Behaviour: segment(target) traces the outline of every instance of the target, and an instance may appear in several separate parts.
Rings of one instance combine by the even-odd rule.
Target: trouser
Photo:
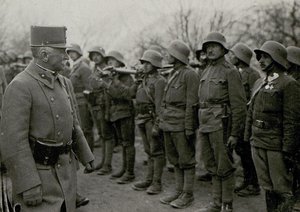
[[[113,123],[115,127],[117,136],[122,145],[125,150],[125,152],[123,150],[123,154],[125,153],[126,163],[126,172],[129,174],[134,174],[135,154],[135,148],[134,143],[135,139],[134,126],[134,119],[132,115],[131,117],[127,117],[125,118],[119,119],[114,122]]]
[[[143,143],[144,147],[144,151],[145,151],[148,157],[148,173],[146,179],[152,181],[153,174],[154,172],[154,180],[160,183],[161,180],[162,170],[165,164],[164,148],[163,141],[162,137],[152,137],[153,120],[149,120],[144,123],[138,125],[138,127]]]
[[[283,159],[283,155],[281,151],[274,151],[260,148],[252,146],[252,153],[253,159],[257,173],[259,184],[263,187],[266,192],[266,203],[268,211],[291,211],[292,199],[292,173],[288,172],[285,164]]]
[[[201,153],[203,160],[205,166],[208,172],[213,176],[212,180],[213,186],[213,197],[214,201],[221,203],[232,202],[233,198],[234,182],[234,170],[233,164],[230,158],[223,140],[223,130],[218,130],[218,131],[206,133],[199,132],[199,136],[201,148]]]
[[[241,140],[237,143],[235,150],[237,154],[238,155],[239,155],[241,159],[241,163],[243,170],[244,178],[244,182],[251,185],[258,186],[258,181],[256,172],[254,164],[251,153],[251,149],[250,142],[245,142]]]

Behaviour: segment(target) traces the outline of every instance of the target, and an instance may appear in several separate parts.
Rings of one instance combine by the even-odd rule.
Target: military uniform
[[[2,101],[4,93],[5,90],[7,86],[7,82],[6,80],[4,71],[0,65],[0,104],[2,107]],[[0,116],[1,118],[1,114],[0,112]]]
[[[92,72],[88,65],[81,60],[81,58],[79,58],[79,59],[75,61],[72,69],[70,75],[70,79],[74,88],[74,90],[76,98],[78,104],[80,119],[80,123],[83,131],[86,137],[90,147],[93,151],[93,135],[92,131],[93,123],[89,107],[88,108],[88,103],[83,93],[84,90],[90,90],[90,87],[89,78]]]
[[[62,204],[65,203],[66,211],[75,211],[76,185],[76,163],[77,157],[84,165],[94,159],[81,130],[72,105],[74,106],[72,86],[70,81],[60,75],[56,76],[43,68],[31,63],[28,68],[14,79],[7,88],[4,96],[3,105],[3,117],[1,121],[1,152],[2,158],[9,171],[13,187],[13,198],[15,203],[20,203],[22,207],[22,211],[60,211]],[[53,165],[45,165],[39,162],[35,162],[32,151],[34,151],[33,142],[37,139],[54,144],[62,143],[64,146],[69,145],[72,140],[72,130],[76,135],[73,141],[74,151],[68,151],[60,154],[57,162]],[[36,186],[41,184],[43,195],[43,203],[35,207],[30,207],[24,204],[22,196],[23,192]]]

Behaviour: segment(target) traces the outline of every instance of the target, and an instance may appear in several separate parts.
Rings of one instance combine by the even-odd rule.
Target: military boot
[[[274,191],[266,190],[265,193],[265,198],[266,202],[267,212],[272,212],[276,211],[278,204],[278,196]]]
[[[154,165],[153,160],[149,158],[147,162],[148,166],[147,167],[147,172],[146,179],[142,181],[140,181],[134,184],[132,187],[134,190],[142,191],[145,190],[151,185],[153,177],[153,173]]]
[[[280,212],[291,212],[293,211],[294,199],[292,194],[288,194],[287,193],[283,194],[278,194],[279,198],[279,203],[277,207],[277,210]]]
[[[175,174],[175,178],[176,188],[174,192],[167,196],[161,198],[160,201],[161,203],[165,204],[169,204],[173,201],[175,200],[182,194],[183,190],[184,178],[184,174],[183,170],[176,166],[177,167],[174,167]]]
[[[193,192],[194,183],[195,173],[195,169],[194,167],[189,169],[184,169],[184,183],[183,192],[180,196],[180,197],[170,203],[170,204],[172,207],[181,209],[185,208],[189,206],[193,203],[194,199]]]
[[[99,170],[103,167],[105,159],[106,151],[105,144],[105,140],[102,139],[101,141],[102,143],[101,147],[102,151],[101,161],[100,163],[96,165],[94,170]]]
[[[103,167],[101,168],[97,174],[100,175],[107,175],[111,173],[112,172],[112,168],[111,166],[112,160],[113,148],[114,144],[113,144],[112,140],[105,142],[105,159]]]
[[[133,146],[127,146],[126,148],[125,146],[126,156],[126,163],[127,161],[126,171],[124,175],[116,182],[119,184],[127,184],[131,182],[135,179],[134,171],[135,157],[135,147]]]
[[[111,179],[116,179],[122,177],[125,172],[127,164],[126,157],[126,151],[124,146],[122,146],[122,164],[121,169],[117,172],[112,174],[110,178]]]
[[[149,194],[159,194],[162,190],[162,185],[161,181],[164,165],[165,167],[165,159],[163,156],[159,157],[154,158],[154,174],[152,183],[150,187],[149,186],[146,192]]]

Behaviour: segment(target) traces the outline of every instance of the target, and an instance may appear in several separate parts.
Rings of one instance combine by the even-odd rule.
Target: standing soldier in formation
[[[190,53],[188,46],[180,40],[173,40],[167,50],[167,61],[174,66],[174,70],[171,72],[164,90],[161,106],[161,113],[159,127],[163,130],[166,154],[169,161],[175,168],[175,180],[176,186],[175,190],[171,195],[161,198],[160,201],[165,204],[169,204],[176,208],[187,208],[194,200],[193,191],[196,161],[195,160],[195,131],[196,127],[195,115],[193,109],[193,105],[197,103],[197,91],[199,83],[198,73],[188,66],[189,62],[188,58]]]
[[[128,74],[115,73],[112,81],[108,88],[108,92],[110,107],[109,120],[113,123],[117,133],[118,141],[120,141],[122,146],[122,158],[123,158],[121,170],[115,174],[112,175],[113,178],[120,178],[116,183],[122,184],[126,184],[132,182],[135,178],[134,170],[135,160],[135,149],[134,142],[135,138],[134,127],[134,113],[133,102],[132,100],[133,96],[122,95],[122,91],[124,87],[131,87],[134,82],[132,76]],[[125,67],[124,57],[120,52],[116,51],[110,51],[106,57],[108,66],[112,66],[114,68]]]
[[[299,211],[300,211],[300,144],[299,146],[300,138],[300,123],[298,122],[296,126],[297,135],[296,136],[297,147],[296,148],[297,150],[295,154],[295,164],[293,184],[294,186],[295,201],[294,210]],[[288,47],[287,48],[287,59],[289,63],[288,74],[294,78],[299,84],[300,82],[300,47],[290,46]]]
[[[4,91],[5,91],[7,86],[7,82],[5,76],[4,70],[1,65],[2,65],[1,63],[2,61],[0,57],[0,120],[2,116],[2,110],[1,110],[3,95],[4,97]]]
[[[300,89],[299,84],[291,77],[287,76],[285,73],[287,66],[287,51],[283,45],[275,41],[268,41],[263,44],[261,48],[254,50],[263,72],[266,72],[266,78],[258,80],[254,86],[247,117],[245,135],[244,141],[251,142],[254,163],[260,184],[265,190],[267,211],[286,211],[288,212],[292,210],[292,173],[294,166],[293,158],[296,148],[296,128],[295,124],[297,123],[299,118],[300,96],[299,97]]]
[[[208,60],[205,50],[204,52],[201,48],[197,50],[196,51],[196,58],[199,62],[199,71],[198,69],[199,73],[199,75],[200,77],[207,66],[208,64]]]
[[[244,179],[243,183],[235,188],[235,192],[240,196],[244,197],[254,195],[259,195],[260,189],[258,182],[257,176],[252,157],[251,152],[251,147],[249,142],[244,142],[242,137],[240,137],[236,145],[235,149],[236,153],[240,156],[241,160],[241,164],[243,169]],[[229,57],[232,64],[237,67],[240,73],[246,96],[247,102],[249,102],[253,86],[255,82],[260,76],[257,71],[250,67],[250,62],[253,54],[250,48],[246,45],[242,43],[236,43],[230,51]]]
[[[92,133],[93,122],[91,116],[91,112],[86,99],[83,92],[86,90],[90,90],[89,76],[93,73],[89,67],[86,63],[82,61],[82,52],[80,46],[76,44],[72,44],[66,51],[70,58],[73,62],[73,66],[70,75],[70,79],[74,88],[76,99],[78,104],[79,112],[80,123],[85,136],[87,140],[92,151],[93,151],[93,131]]]
[[[162,55],[158,52],[153,50],[145,51],[140,61],[143,65],[143,72],[144,76],[140,85],[138,86],[136,94],[136,123],[143,141],[145,151],[148,156],[146,180],[138,182],[133,185],[133,189],[138,190],[147,190],[147,194],[157,194],[161,192],[162,188],[161,179],[163,170],[165,163],[165,159],[162,136],[160,134],[158,129],[159,121],[158,115],[160,114],[161,102],[165,85],[165,79],[159,75],[157,69],[162,67]]]
[[[246,99],[240,75],[236,69],[231,64],[226,61],[224,56],[228,51],[225,37],[221,33],[215,32],[210,32],[204,41],[202,49],[205,51],[210,62],[201,77],[198,95],[199,95],[199,137],[201,144],[201,153],[206,169],[212,174],[213,204],[205,211],[232,211],[233,194],[234,186],[234,170],[231,152],[240,137],[241,138],[243,133],[246,114]]]
[[[47,212],[58,211],[75,212],[77,157],[87,168],[92,171],[94,158],[81,129],[74,109],[75,99],[71,82],[57,73],[63,69],[63,61],[69,59],[65,53],[66,45],[66,27],[48,27],[32,26],[31,31],[31,43],[34,59],[24,71],[14,78],[7,88],[3,101],[3,116],[1,120],[1,138],[0,147],[2,159],[9,171],[12,183],[14,204],[19,203],[22,211],[43,211]]]

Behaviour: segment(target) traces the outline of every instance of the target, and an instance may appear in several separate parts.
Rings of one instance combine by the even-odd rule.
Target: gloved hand
[[[41,185],[39,185],[37,186],[32,188],[22,193],[23,199],[25,204],[29,206],[36,206],[41,204],[42,202],[42,190]]]
[[[238,138],[233,136],[230,136],[228,139],[227,143],[227,147],[232,150],[235,149],[236,146],[238,141]]]
[[[293,171],[294,166],[295,162],[294,159],[293,154],[286,152],[282,152],[283,156],[283,160],[288,171],[291,172]]]
[[[94,161],[91,161],[85,165],[84,173],[89,173],[93,172],[95,168],[94,165]]]
[[[186,129],[185,131],[185,135],[187,140],[190,141],[195,139],[195,131],[194,130],[190,130]]]

